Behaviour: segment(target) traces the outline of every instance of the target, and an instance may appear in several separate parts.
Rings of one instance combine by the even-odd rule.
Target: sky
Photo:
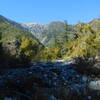
[[[49,23],[53,21],[61,21],[68,20],[66,21],[70,24],[75,24],[79,22],[88,22],[95,18],[100,18],[100,0],[0,0],[0,15],[2,15],[17,22],[25,23],[29,23],[36,22],[45,24]]]

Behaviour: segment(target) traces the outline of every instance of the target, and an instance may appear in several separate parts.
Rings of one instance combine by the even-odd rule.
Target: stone
[[[96,80],[92,81],[89,83],[89,88],[93,90],[99,90],[100,92],[100,80],[94,81]]]

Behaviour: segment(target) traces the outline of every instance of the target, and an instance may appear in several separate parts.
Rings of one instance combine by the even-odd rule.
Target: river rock
[[[94,80],[93,82],[92,80],[89,84],[89,88],[93,90],[99,90],[100,92],[100,80]]]

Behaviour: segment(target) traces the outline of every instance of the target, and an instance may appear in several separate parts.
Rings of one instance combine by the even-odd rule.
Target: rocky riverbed
[[[31,66],[32,67],[24,68],[8,69],[4,69],[0,71],[0,100],[99,100],[100,98],[100,78],[98,78],[98,80],[93,80],[93,78],[91,76],[79,74],[76,69],[76,67],[75,65],[71,63],[55,62],[43,63],[36,63]],[[97,81],[98,81],[96,85],[95,82]]]

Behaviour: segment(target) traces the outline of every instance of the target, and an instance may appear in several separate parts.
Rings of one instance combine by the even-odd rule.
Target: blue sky
[[[21,22],[26,23],[31,22],[48,23],[52,21],[62,21],[67,20],[69,24],[75,24],[79,22],[80,21],[87,22],[95,18],[100,18],[100,0],[0,0],[0,15],[2,15],[13,20],[18,21],[16,22]]]

